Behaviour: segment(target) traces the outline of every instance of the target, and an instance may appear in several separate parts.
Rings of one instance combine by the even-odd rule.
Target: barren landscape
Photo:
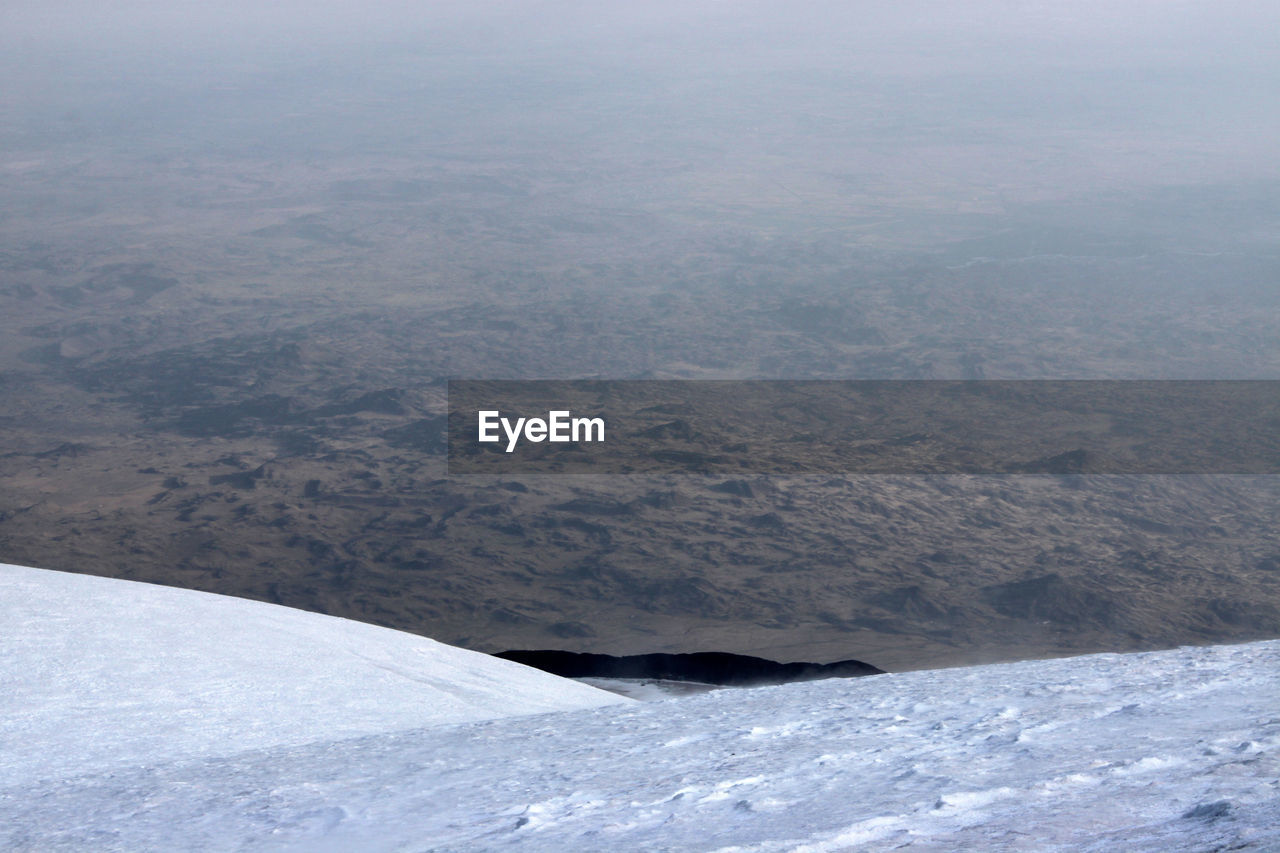
[[[0,561],[142,580],[253,598],[390,626],[482,651],[557,648],[615,654],[720,650],[784,660],[863,660],[888,670],[1280,636],[1280,477],[1232,475],[770,476],[446,477],[444,453],[445,383],[451,379],[1280,379],[1280,118],[1248,112],[1274,69],[1222,99],[1208,85],[1252,73],[1250,54],[1224,58],[1198,79],[1158,33],[1146,54],[1107,54],[1107,34],[1068,28],[1065,38],[1097,46],[1101,70],[1055,65],[1036,46],[977,67],[965,45],[879,45],[847,21],[773,33],[754,11],[728,21],[701,7],[677,29],[639,29],[666,51],[614,52],[610,41],[638,24],[601,15],[559,30],[514,16],[484,49],[463,49],[479,27],[461,12],[428,32],[368,35],[339,60],[285,39],[225,63],[155,42],[126,61],[91,43],[65,45],[57,75],[33,60],[49,47],[10,34],[0,131]],[[1030,85],[1027,72],[1074,74],[1077,85]],[[730,39],[709,54],[702,43],[714,27]]]

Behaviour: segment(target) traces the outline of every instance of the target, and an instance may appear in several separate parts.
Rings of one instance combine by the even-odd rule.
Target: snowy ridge
[[[21,851],[262,850],[334,851],[607,850],[809,851],[876,850],[1091,851],[1280,850],[1280,640],[1252,644],[1053,660],[728,690],[646,704],[634,703],[346,737],[337,731],[361,707],[345,699],[308,724],[330,736],[299,745],[252,745],[252,729],[201,755],[159,755],[97,771],[69,773],[58,755],[107,732],[149,736],[128,722],[140,710],[122,702],[39,732],[53,741],[34,753],[5,729],[5,762],[16,743],[26,763],[45,768],[0,787],[0,849]],[[327,619],[305,638],[308,649],[340,649],[358,629]],[[171,736],[204,742],[204,720],[226,735],[217,703],[238,694],[228,690]],[[57,656],[46,664],[29,648],[23,656],[56,677]],[[435,667],[433,688],[452,693],[447,671]],[[6,596],[6,653],[12,647],[12,609]],[[460,674],[475,677],[474,661],[464,655]],[[331,653],[296,662],[326,667]],[[5,694],[6,713],[21,707]],[[6,575],[6,592],[23,588]]]
[[[688,698],[411,731],[136,769],[0,792],[0,847],[18,850],[297,850],[301,851],[638,850],[802,851],[897,850],[1065,851],[1280,850],[1280,642],[1130,655],[1111,655],[721,691]]]
[[[160,586],[0,564],[0,787],[136,764],[150,765],[173,760],[498,717],[595,706],[626,701],[612,694],[491,657],[397,631],[259,602]]]

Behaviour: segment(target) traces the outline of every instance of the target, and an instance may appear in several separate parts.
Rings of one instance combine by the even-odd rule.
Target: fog
[[[9,155],[75,143],[96,154],[258,156],[464,157],[500,166],[569,159],[597,169],[576,182],[595,199],[629,208],[695,204],[711,219],[736,207],[770,208],[785,221],[797,206],[850,223],[888,212],[998,211],[1013,203],[1076,201],[1090,193],[1277,180],[1280,113],[1274,100],[1280,76],[1276,36],[1280,16],[1270,4],[1132,3],[578,3],[282,4],[156,3],[10,3],[3,14],[3,144]]]
[[[1103,312],[1146,328],[1128,343],[1150,347],[1151,288],[1232,299],[1233,323],[1269,306],[1280,218],[1280,52],[1275,50],[1280,15],[1270,4],[1129,3],[675,3],[305,4],[167,3],[10,3],[4,14],[0,140],[6,201],[0,208],[11,246],[84,216],[124,216],[109,240],[152,247],[129,260],[154,263],[157,246],[186,224],[181,266],[245,233],[209,215],[235,209],[258,228],[297,228],[377,249],[384,278],[421,279],[423,267],[387,261],[405,252],[496,309],[501,301],[471,266],[465,283],[422,243],[451,223],[451,250],[515,274],[596,265],[578,290],[615,296],[638,277],[666,292],[688,292],[689,272],[667,282],[617,265],[643,243],[648,264],[685,265],[692,241],[704,244],[699,278],[742,283],[744,251],[779,267],[765,277],[795,296],[834,276],[875,266],[859,252],[893,252],[891,267],[925,262],[937,271],[996,261],[1157,259],[1142,269],[982,270],[983,278],[1022,293],[1045,288],[1096,320],[1096,290],[1111,302],[1119,279],[1143,304],[1109,304]],[[1002,375],[1267,376],[1277,365],[1275,353],[1203,353],[1169,371],[1159,350],[1140,364],[1051,356],[1049,367],[1006,364]],[[687,360],[688,341],[671,340],[672,352],[613,365],[615,373],[635,375]],[[813,364],[775,352],[782,366],[745,366],[738,375],[813,374]],[[237,249],[271,267],[298,261],[295,245],[263,257],[260,242]],[[1025,314],[964,333],[967,345],[1033,319]],[[885,317],[879,325],[888,338],[915,338],[914,319]],[[959,323],[956,304],[921,305],[931,325]],[[912,300],[928,274],[906,284],[877,283],[890,300]],[[822,375],[885,375],[866,361],[831,365]],[[1186,322],[1201,323],[1203,304],[1175,301]],[[1165,347],[1185,350],[1179,331],[1160,321]],[[464,356],[450,368],[465,374],[493,366]],[[1265,337],[1271,330],[1250,325],[1232,334]],[[82,222],[77,245],[102,222]]]

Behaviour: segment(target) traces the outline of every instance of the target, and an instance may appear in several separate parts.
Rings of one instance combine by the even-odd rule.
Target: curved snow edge
[[[0,564],[0,737],[7,759],[0,767],[0,785],[126,765],[231,753],[263,747],[337,739],[391,731],[630,702],[623,697],[511,662],[395,630],[261,602],[145,583]]]

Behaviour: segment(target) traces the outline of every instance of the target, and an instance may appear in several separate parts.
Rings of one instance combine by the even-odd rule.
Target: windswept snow
[[[65,778],[58,754],[120,729],[139,708],[99,705],[99,717],[69,715],[61,728],[39,723],[45,742],[38,756],[24,745],[26,761],[47,762],[46,780],[0,787],[0,848],[18,850],[246,850],[359,851],[565,850],[792,851],[885,850],[1079,851],[1280,850],[1280,641],[1067,659],[717,691],[683,698],[423,728],[288,746],[259,746],[231,735],[221,751],[194,758],[149,757],[127,766]],[[318,650],[344,648],[346,625],[332,636],[317,628],[304,645]],[[52,678],[65,664],[25,651]],[[225,732],[212,698],[208,720]],[[191,717],[186,731],[199,731],[203,717]],[[159,606],[148,618],[170,619]]]
[[[173,588],[0,564],[0,787],[125,766],[151,766],[180,759],[521,714],[597,706],[626,700],[609,693],[485,655],[367,624],[252,601]]]

